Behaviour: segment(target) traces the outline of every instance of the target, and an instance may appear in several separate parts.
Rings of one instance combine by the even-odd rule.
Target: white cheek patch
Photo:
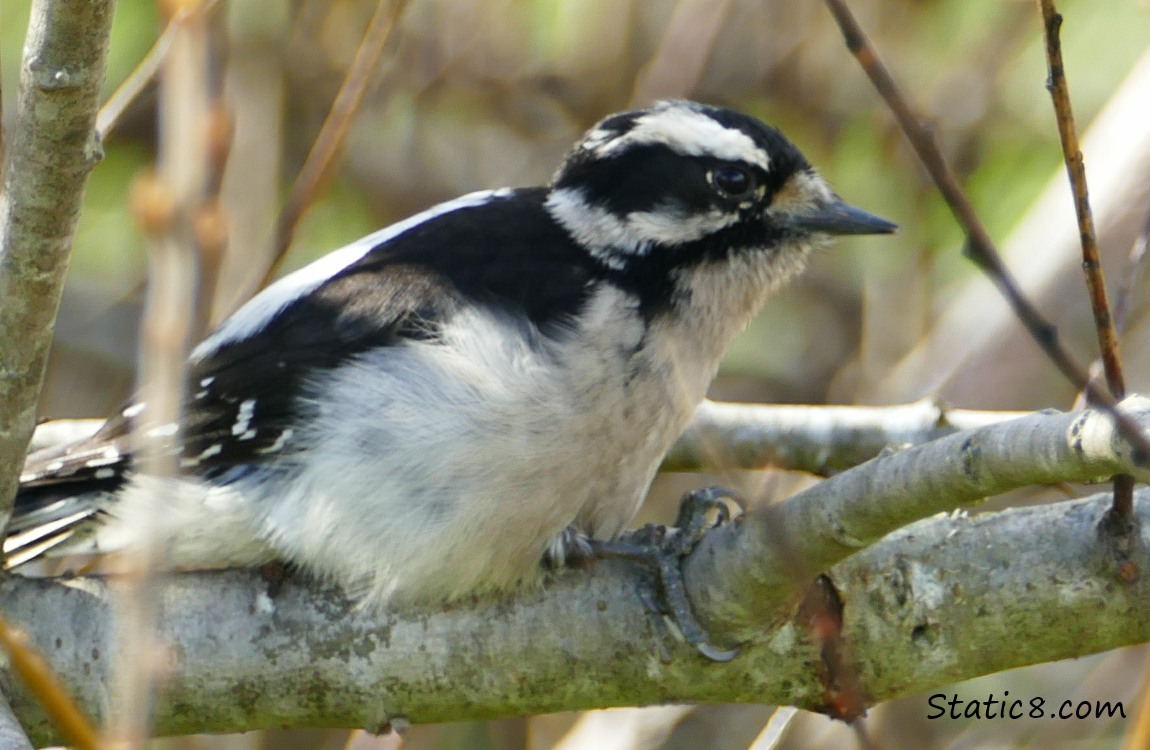
[[[722,125],[707,115],[682,102],[664,102],[636,120],[632,128],[624,134],[612,140],[605,139],[603,131],[592,131],[583,146],[601,158],[634,145],[662,144],[680,154],[691,156],[705,156],[727,161],[739,161],[757,166],[766,171],[770,169],[770,157],[751,137],[739,130]]]
[[[573,188],[562,188],[552,192],[545,204],[551,215],[592,255],[610,267],[620,271],[626,264],[624,255],[647,255],[654,244],[675,245],[696,240],[734,224],[739,218],[737,214],[712,209],[704,213],[688,214],[670,207],[657,208],[653,210],[632,212],[622,217],[601,206],[597,206],[587,201],[580,190]]]
[[[713,208],[705,213],[687,214],[668,208],[644,212],[634,212],[628,215],[626,222],[631,231],[656,243],[671,245],[694,241],[721,230],[739,221],[739,214],[723,212]]]
[[[483,205],[489,202],[511,196],[512,189],[500,189],[474,192],[437,205],[397,223],[365,236],[282,278],[259,293],[223,322],[219,328],[192,351],[192,360],[198,360],[217,350],[224,345],[249,338],[264,328],[282,310],[294,301],[307,295],[376,248],[423,223],[451,212]]]

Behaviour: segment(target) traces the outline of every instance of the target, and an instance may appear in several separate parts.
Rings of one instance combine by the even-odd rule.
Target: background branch
[[[686,430],[669,453],[662,466],[662,471],[719,471],[734,468],[774,468],[807,472],[821,475],[832,474],[864,462],[891,445],[918,444],[953,433],[1027,416],[1032,412],[952,409],[929,400],[898,406],[786,406],[752,403],[731,403],[706,400],[700,404]],[[29,447],[31,451],[86,439],[100,429],[103,419],[60,419],[38,424]]]
[[[729,403],[707,400],[700,404],[683,434],[671,449],[662,466],[663,471],[712,471],[728,469],[778,468],[827,475],[861,464],[892,445],[919,444],[962,430],[972,429],[1025,416],[1031,412],[950,409],[930,400],[899,406],[783,406],[767,404]]]
[[[377,5],[338,93],[278,216],[269,244],[266,264],[261,268],[256,267],[255,283],[246,285],[220,312],[220,320],[264,287],[273,281],[292,243],[298,224],[330,180],[338,164],[337,157],[342,150],[350,126],[376,73],[385,46],[395,25],[405,9],[407,0],[378,0]]]

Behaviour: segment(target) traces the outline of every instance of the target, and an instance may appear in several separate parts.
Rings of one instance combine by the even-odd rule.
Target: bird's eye
[[[745,169],[730,165],[725,165],[714,170],[711,174],[711,180],[714,186],[728,197],[737,198],[747,197],[755,188],[755,180],[752,174]]]

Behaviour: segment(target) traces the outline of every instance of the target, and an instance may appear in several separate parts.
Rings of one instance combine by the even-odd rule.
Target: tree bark
[[[986,493],[1034,483],[1093,479],[1121,470],[1146,475],[1145,457],[1133,457],[1104,414],[1037,414],[878,458],[783,503],[780,509],[761,509],[709,535],[684,563],[689,597],[715,639],[741,642],[743,653],[728,665],[708,662],[649,618],[640,593],[647,574],[622,561],[600,561],[588,569],[563,571],[545,588],[503,601],[478,602],[437,612],[372,612],[358,609],[337,591],[292,578],[278,591],[253,571],[223,571],[171,575],[159,584],[158,636],[169,657],[155,711],[155,730],[162,734],[324,726],[383,728],[390,722],[458,721],[612,706],[683,702],[781,703],[818,710],[826,702],[822,645],[795,608],[808,571],[827,570],[826,585],[841,607],[841,629],[866,703],[878,702],[994,671],[1106,650],[1150,639],[1150,599],[1145,574],[1120,580],[1099,524],[1110,500],[1105,496],[976,516],[936,513]],[[109,580],[95,577],[54,580],[12,578],[0,585],[0,609],[28,631],[92,715],[103,719],[111,664],[122,658],[114,642]],[[0,683],[35,742],[58,739],[32,700],[5,674]],[[1137,533],[1125,559],[1134,571],[1150,570],[1145,541]],[[761,527],[779,518],[795,537],[764,535]],[[1144,528],[1150,512],[1150,493],[1138,497],[1136,520]],[[1125,406],[1144,424],[1150,421],[1144,399]],[[888,534],[914,517],[932,516]]]

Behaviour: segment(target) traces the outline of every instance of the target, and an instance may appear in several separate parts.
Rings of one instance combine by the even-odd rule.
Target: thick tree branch
[[[1146,475],[1145,457],[1134,459],[1106,416],[1094,411],[1081,414],[1040,414],[962,434],[870,462],[822,483],[822,497],[806,494],[709,535],[686,564],[690,596],[715,635],[745,641],[743,655],[728,665],[709,664],[683,643],[657,641],[636,591],[642,577],[624,562],[601,562],[589,570],[566,571],[545,589],[508,600],[421,614],[360,612],[336,592],[291,579],[273,596],[258,574],[236,571],[175,575],[160,585],[159,636],[172,658],[155,716],[158,732],[239,731],[274,726],[360,726],[376,729],[401,716],[413,722],[477,719],[616,705],[706,701],[784,703],[815,709],[823,700],[818,673],[819,647],[793,617],[794,595],[804,581],[790,576],[842,559],[894,526],[989,492],[1027,484],[1104,477],[1120,470]],[[1150,583],[1117,583],[1096,527],[1109,499],[1100,497],[969,518],[960,514],[936,516],[894,533],[830,570],[829,578],[843,604],[845,629],[868,700],[880,701],[988,672],[1105,650],[1150,639]],[[11,578],[0,587],[0,608],[29,631],[92,715],[104,714],[109,664],[116,663],[107,582],[96,577],[57,581]],[[55,736],[33,701],[5,674],[0,684],[37,743]],[[790,536],[758,549],[745,542],[773,520]],[[759,579],[789,584],[742,588],[744,600],[736,609],[721,594]],[[1145,543],[1137,542],[1130,556],[1140,570],[1150,569]],[[1145,400],[1125,405],[1137,422],[1150,422]],[[1141,496],[1136,519],[1150,521],[1150,495]],[[725,559],[728,567],[708,578],[715,559]],[[1050,629],[1052,619],[1080,625]],[[671,661],[660,660],[661,648],[670,648]]]
[[[0,694],[0,746],[6,750],[32,750],[32,745],[16,718],[6,699]]]
[[[35,423],[35,410],[46,363],[73,235],[88,174],[102,153],[93,128],[103,79],[114,1],[104,0],[65,3],[37,0],[33,5],[20,78],[20,90],[13,125],[8,136],[0,214],[0,361],[0,529],[5,528],[27,444]]]
[[[663,663],[636,593],[634,571],[624,565],[602,563],[589,570],[568,571],[545,590],[504,603],[462,607],[434,614],[374,616],[356,609],[336,593],[289,581],[273,599],[259,575],[242,570],[174,576],[161,589],[160,640],[169,644],[170,668],[156,708],[155,729],[162,734],[248,730],[284,726],[379,727],[401,717],[416,723],[466,720],[622,705],[707,701],[780,703],[818,709],[823,695],[815,667],[820,655],[801,626],[788,617],[777,618],[730,664],[709,663],[683,644],[672,643],[672,662]],[[845,629],[869,701],[878,702],[999,670],[1087,654],[1150,640],[1150,599],[1144,582],[1129,588],[1115,584],[1093,527],[1109,505],[1107,496],[978,516],[938,516],[900,531],[829,573],[844,603]],[[0,587],[0,606],[20,620],[70,683],[84,708],[99,717],[104,709],[108,666],[118,658],[111,645],[112,620],[106,581],[90,578],[61,581],[12,578]],[[36,743],[58,739],[34,702],[6,676],[2,685]],[[1142,524],[1150,523],[1150,498],[1143,493],[1136,508]]]
[[[1019,487],[1077,481],[1099,481],[1118,473],[1129,473],[1144,481],[1150,473],[1146,456],[1123,440],[1109,416],[1095,410],[1073,413],[1045,412],[956,434],[875,459],[829,479],[781,503],[746,515],[742,523],[732,524],[708,536],[684,566],[687,584],[704,624],[732,634],[737,642],[751,636],[761,623],[776,615],[774,608],[812,577],[906,524]],[[1144,426],[1150,419],[1150,400],[1132,397],[1119,406],[1127,420]]]

